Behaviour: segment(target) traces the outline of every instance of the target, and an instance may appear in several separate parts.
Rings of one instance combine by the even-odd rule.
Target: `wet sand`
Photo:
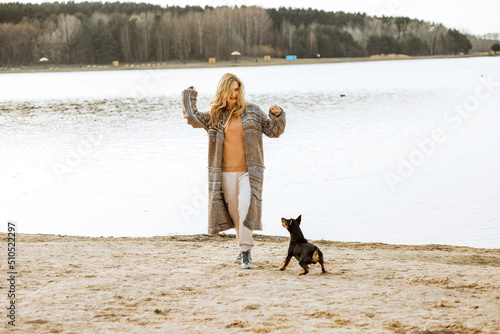
[[[254,270],[244,270],[232,262],[238,251],[233,235],[209,236],[205,235],[140,238],[101,238],[43,235],[18,235],[16,245],[18,255],[17,300],[17,325],[13,332],[28,333],[283,333],[301,332],[325,333],[500,333],[500,249],[481,249],[447,246],[411,246],[313,241],[323,250],[327,274],[322,274],[319,265],[312,266],[309,275],[297,276],[302,271],[294,258],[285,271],[278,271],[286,254],[288,238],[257,235],[253,256]],[[8,328],[3,306],[1,328]],[[1,279],[2,292],[6,293],[6,279]],[[2,258],[6,259],[6,247],[2,247]],[[8,301],[4,295],[4,307]]]

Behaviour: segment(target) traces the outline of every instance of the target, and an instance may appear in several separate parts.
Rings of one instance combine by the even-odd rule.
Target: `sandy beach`
[[[294,258],[285,271],[278,271],[286,254],[289,238],[257,235],[253,255],[254,270],[244,270],[232,262],[238,251],[233,235],[209,236],[205,235],[140,238],[100,238],[44,235],[17,235],[16,244],[18,277],[16,282],[17,324],[14,330],[8,325],[3,306],[1,332],[36,333],[285,333],[301,332],[322,333],[500,333],[500,249],[481,249],[447,246],[409,246],[313,241],[324,253],[327,273],[322,275],[318,264],[306,276],[297,276],[302,271]],[[7,307],[6,280],[2,279],[1,287]],[[2,247],[2,257],[6,259],[6,247]],[[4,277],[7,271],[2,264]],[[1,236],[6,243],[6,233]]]

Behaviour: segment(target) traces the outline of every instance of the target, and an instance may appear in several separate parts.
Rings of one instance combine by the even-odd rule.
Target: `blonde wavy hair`
[[[246,110],[248,104],[245,100],[244,96],[245,92],[244,86],[241,80],[235,75],[231,73],[225,73],[221,78],[218,83],[216,92],[211,100],[210,105],[210,126],[217,127],[221,123],[223,114],[228,108],[227,102],[229,97],[232,93],[232,86],[235,81],[239,84],[238,97],[237,96],[236,108],[233,113],[236,117],[240,116],[242,112]]]

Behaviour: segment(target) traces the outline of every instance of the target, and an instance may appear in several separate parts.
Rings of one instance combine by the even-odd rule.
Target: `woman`
[[[183,113],[189,124],[196,128],[203,128],[208,132],[209,140],[208,165],[209,176],[209,205],[208,234],[215,234],[232,228],[236,229],[236,235],[240,248],[240,253],[234,263],[241,263],[242,269],[253,269],[250,252],[254,244],[252,236],[252,230],[262,230],[261,218],[262,214],[262,194],[264,163],[262,133],[272,138],[277,138],[284,132],[286,121],[285,113],[280,107],[274,106],[270,108],[269,117],[256,105],[246,102],[244,96],[244,86],[240,79],[233,74],[227,73],[219,81],[216,93],[210,102],[210,112],[199,112],[196,106],[197,93],[193,86],[183,91],[182,96]]]

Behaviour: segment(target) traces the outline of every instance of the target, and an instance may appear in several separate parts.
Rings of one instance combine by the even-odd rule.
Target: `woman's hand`
[[[275,116],[279,116],[281,113],[281,108],[276,105],[274,105],[270,108],[271,114],[272,112]]]

